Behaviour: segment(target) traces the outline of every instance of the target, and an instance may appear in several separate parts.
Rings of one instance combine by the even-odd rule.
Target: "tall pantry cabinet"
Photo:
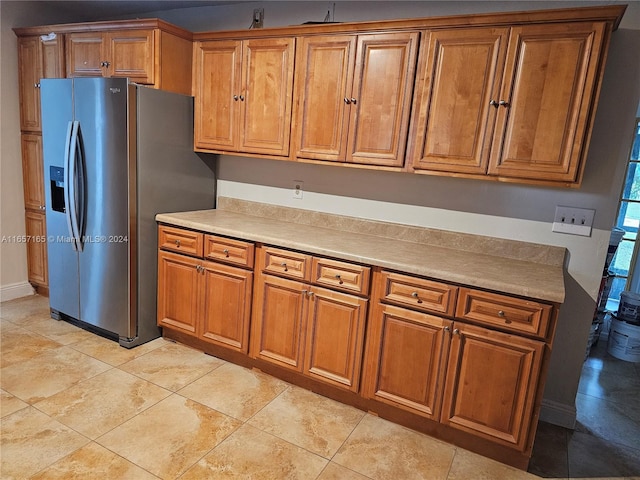
[[[54,34],[19,37],[18,42],[21,141],[27,246],[28,280],[45,294],[48,289],[45,203],[44,194],[42,140],[40,103],[40,78],[49,78],[64,77],[63,36]]]
[[[191,67],[192,33],[157,19],[83,23],[19,28],[13,29],[17,36],[19,84],[21,141],[28,272],[28,281],[44,294],[48,294],[48,280],[46,223],[40,99],[40,79],[88,76],[99,77],[128,77],[134,82],[165,90],[187,95],[191,94]]]

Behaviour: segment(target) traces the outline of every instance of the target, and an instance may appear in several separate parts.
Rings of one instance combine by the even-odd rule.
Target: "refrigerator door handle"
[[[69,211],[71,222],[72,232],[72,236],[74,239],[75,249],[78,251],[82,251],[82,244],[78,224],[78,213],[77,209],[78,205],[78,195],[77,191],[78,177],[77,165],[78,159],[78,136],[79,122],[74,120],[73,125],[70,143],[69,168],[69,183],[67,187],[69,191]]]
[[[70,153],[72,130],[73,122],[69,121],[66,135],[64,163],[63,164],[64,188],[65,218],[66,218],[70,241],[74,251],[77,251],[76,241],[73,228],[71,216],[71,194],[70,157],[71,151]]]
[[[83,251],[86,216],[85,201],[85,173],[84,153],[82,139],[82,133],[79,120],[76,135],[76,164],[75,168],[76,172],[76,183],[74,187],[74,192],[77,198],[76,209],[76,229],[78,237],[78,242],[79,250]]]

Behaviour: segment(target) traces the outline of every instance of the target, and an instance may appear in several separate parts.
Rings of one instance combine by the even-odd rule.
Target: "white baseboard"
[[[541,406],[539,419],[542,421],[566,428],[573,429],[575,428],[577,416],[577,411],[575,405],[569,405],[545,399],[543,399]]]
[[[0,287],[0,301],[4,302],[10,300],[35,294],[35,290],[29,282],[22,282],[8,285],[4,285]]]

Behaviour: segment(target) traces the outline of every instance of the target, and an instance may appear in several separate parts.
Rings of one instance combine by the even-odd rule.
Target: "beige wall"
[[[545,396],[545,417],[557,423],[570,425],[575,417],[575,399],[586,343],[607,248],[609,230],[613,226],[640,93],[640,2],[631,2],[620,29],[613,37],[583,185],[578,190],[511,185],[471,180],[361,170],[224,156],[219,161],[218,194],[299,208],[317,210],[355,216],[563,246],[568,249],[566,302],[562,308]],[[194,31],[247,28],[254,6],[265,7],[265,27],[323,20],[331,2],[256,2],[246,4],[164,11],[145,16],[157,16]],[[554,8],[565,6],[593,5],[598,2],[428,2],[336,2],[335,21],[349,21],[471,13],[491,11]],[[591,237],[581,237],[550,232],[556,205],[596,209],[595,226]],[[7,131],[9,144],[5,145],[5,120],[17,122],[17,104],[6,115],[3,103],[2,116],[3,201],[5,197],[5,184],[16,190],[19,183],[19,142]],[[6,22],[2,12],[2,92],[5,99],[5,70],[14,68],[15,54],[12,59],[5,55]],[[16,278],[25,278],[24,257],[13,253],[7,256],[19,273]],[[304,180],[304,200],[293,200],[291,193],[292,180]],[[6,209],[3,202],[3,232],[5,228],[5,209],[9,216],[7,223],[19,228],[22,214]],[[5,179],[5,149],[9,152],[11,169]],[[37,24],[32,18],[22,18],[21,26]],[[5,285],[4,246],[2,285]]]

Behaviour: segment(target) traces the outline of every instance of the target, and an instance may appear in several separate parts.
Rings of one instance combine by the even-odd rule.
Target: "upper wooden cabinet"
[[[165,90],[190,95],[192,87],[192,33],[158,19],[144,19],[107,22],[98,22],[54,25],[13,29],[20,39],[31,37],[37,38],[41,35],[48,37],[50,32],[55,32],[55,36],[58,40],[59,56],[62,62],[56,74],[44,75],[54,77],[129,77],[133,82],[152,86]],[[45,60],[52,56],[46,54],[47,43],[45,43]]]
[[[236,154],[247,153],[306,162],[322,162],[359,167],[575,188],[581,184],[611,32],[617,28],[626,6],[608,6],[335,24],[306,25],[257,30],[197,33],[195,47],[196,147],[205,151]],[[260,108],[241,106],[250,99],[246,77],[251,61],[247,60],[247,46],[292,41],[296,41],[293,106],[280,72],[292,73],[290,58],[273,57],[268,68],[259,59],[254,70],[263,73],[261,83],[270,96],[263,99]],[[242,135],[255,141],[245,142]]]
[[[118,32],[104,32],[74,33],[67,35],[67,77],[87,76],[126,77],[137,83],[153,85],[155,81],[155,47],[154,30],[133,30]]]
[[[416,31],[384,34],[304,37],[299,40],[297,55],[295,107],[295,152],[296,158],[388,166],[403,166],[419,35]]]
[[[457,30],[442,30],[426,33],[422,41],[420,66],[414,105],[414,119],[408,155],[415,169],[484,174],[487,169],[490,145],[490,137],[493,131],[497,109],[491,106],[492,99],[497,97],[504,65],[509,28],[469,28]]]
[[[547,25],[527,25],[510,28],[471,28],[430,32],[424,38],[416,92],[409,156],[414,170],[490,175],[497,177],[538,180],[549,182],[579,183],[586,154],[591,121],[598,90],[597,86],[606,26],[605,22],[579,22]]]
[[[64,56],[63,52],[64,46],[62,36],[55,35],[51,36],[45,35],[33,35],[18,38],[18,60],[21,130],[31,132],[41,132],[40,91],[40,78],[51,78],[64,77]]]
[[[579,181],[587,150],[592,115],[597,95],[598,72],[601,61],[602,44],[606,28],[604,22],[523,26],[511,29],[505,72],[497,107],[496,133],[493,139],[489,171],[492,175],[571,182]]]
[[[285,156],[289,155],[295,38],[278,38],[274,39],[256,39],[240,41],[209,41],[196,43],[194,51],[195,63],[194,81],[195,107],[195,147],[200,150]]]

